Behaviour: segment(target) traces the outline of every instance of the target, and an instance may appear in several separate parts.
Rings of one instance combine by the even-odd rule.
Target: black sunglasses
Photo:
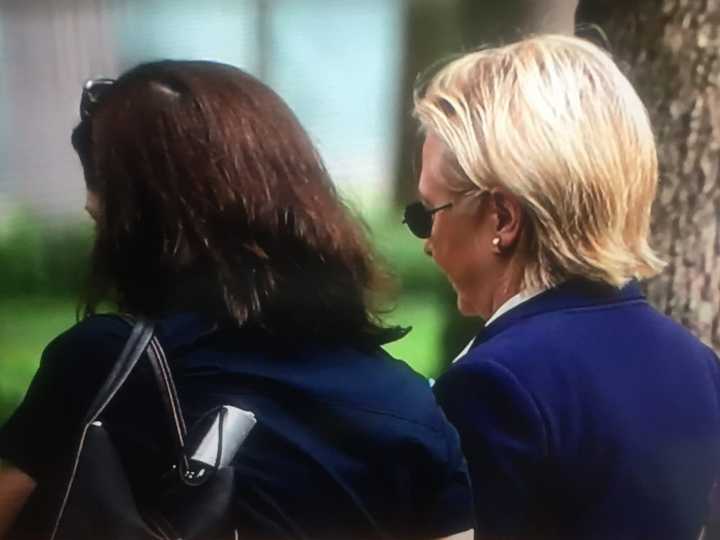
[[[80,104],[80,115],[82,121],[90,117],[96,108],[103,94],[115,83],[115,79],[103,78],[96,79],[91,79],[86,82],[83,87]]]
[[[411,233],[417,237],[423,239],[428,239],[431,235],[433,224],[433,215],[439,211],[451,207],[453,203],[448,203],[428,210],[421,202],[415,202],[405,207],[403,223],[406,224]]]

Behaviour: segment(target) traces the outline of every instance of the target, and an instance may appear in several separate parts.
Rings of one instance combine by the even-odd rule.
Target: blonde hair
[[[460,192],[476,192],[502,186],[520,199],[530,221],[527,231],[529,263],[524,272],[524,287],[551,287],[568,278],[579,276],[620,287],[632,278],[643,279],[657,274],[664,265],[648,244],[651,208],[658,181],[657,153],[647,111],[627,79],[604,51],[582,39],[558,35],[535,36],[508,46],[469,53],[443,67],[415,96],[415,113],[424,129],[441,137],[462,173],[459,178],[448,175],[448,188]]]

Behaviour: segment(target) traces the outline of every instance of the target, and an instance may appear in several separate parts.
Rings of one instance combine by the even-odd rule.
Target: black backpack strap
[[[181,475],[184,475],[188,467],[187,457],[184,452],[185,440],[187,429],[169,364],[163,348],[153,331],[140,355],[144,352],[147,356],[157,384],[169,422],[173,443],[180,459]],[[155,327],[152,323],[142,318],[135,318],[124,314],[119,317],[133,327],[131,338],[138,328]]]
[[[75,482],[77,472],[89,428],[99,417],[123,385],[152,340],[154,333],[154,326],[146,321],[139,321],[133,325],[132,330],[119,356],[95,397],[86,415],[82,433],[74,458],[69,476],[64,484],[62,498],[59,502],[59,508],[53,521],[52,528],[49,538],[54,539],[58,531],[66,509],[71,491]]]
[[[154,335],[154,325],[147,321],[141,320],[134,324],[130,335],[121,353],[93,401],[86,416],[85,424],[89,424],[96,420],[125,382],[144,352],[148,347]]]
[[[175,385],[167,358],[163,349],[157,338],[153,337],[150,342],[146,352],[152,368],[167,413],[169,418],[173,434],[173,439],[177,450],[182,453],[184,447],[187,430]]]

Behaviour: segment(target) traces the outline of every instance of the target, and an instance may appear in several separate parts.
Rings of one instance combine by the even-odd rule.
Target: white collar
[[[534,288],[520,291],[505,302],[497,309],[485,323],[485,327],[489,326],[494,321],[504,314],[517,307],[523,303],[528,301],[545,291],[545,288]]]
[[[487,327],[502,315],[537,296],[548,289],[540,287],[521,291],[510,298],[497,309],[485,323],[483,327]],[[475,338],[473,338],[453,361],[454,364],[467,353],[473,343]]]

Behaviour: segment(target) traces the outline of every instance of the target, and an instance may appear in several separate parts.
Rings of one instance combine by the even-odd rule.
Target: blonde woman
[[[460,432],[474,487],[478,534],[483,538],[696,539],[705,516],[708,496],[720,462],[719,378],[716,355],[680,326],[653,309],[644,299],[637,282],[657,274],[664,265],[648,244],[650,213],[658,179],[656,150],[647,113],[632,87],[605,52],[578,38],[548,35],[531,38],[510,46],[471,53],[445,66],[417,93],[415,111],[425,134],[419,191],[422,201],[409,206],[404,219],[455,288],[460,312],[487,320],[483,329],[434,387],[439,402]]]

